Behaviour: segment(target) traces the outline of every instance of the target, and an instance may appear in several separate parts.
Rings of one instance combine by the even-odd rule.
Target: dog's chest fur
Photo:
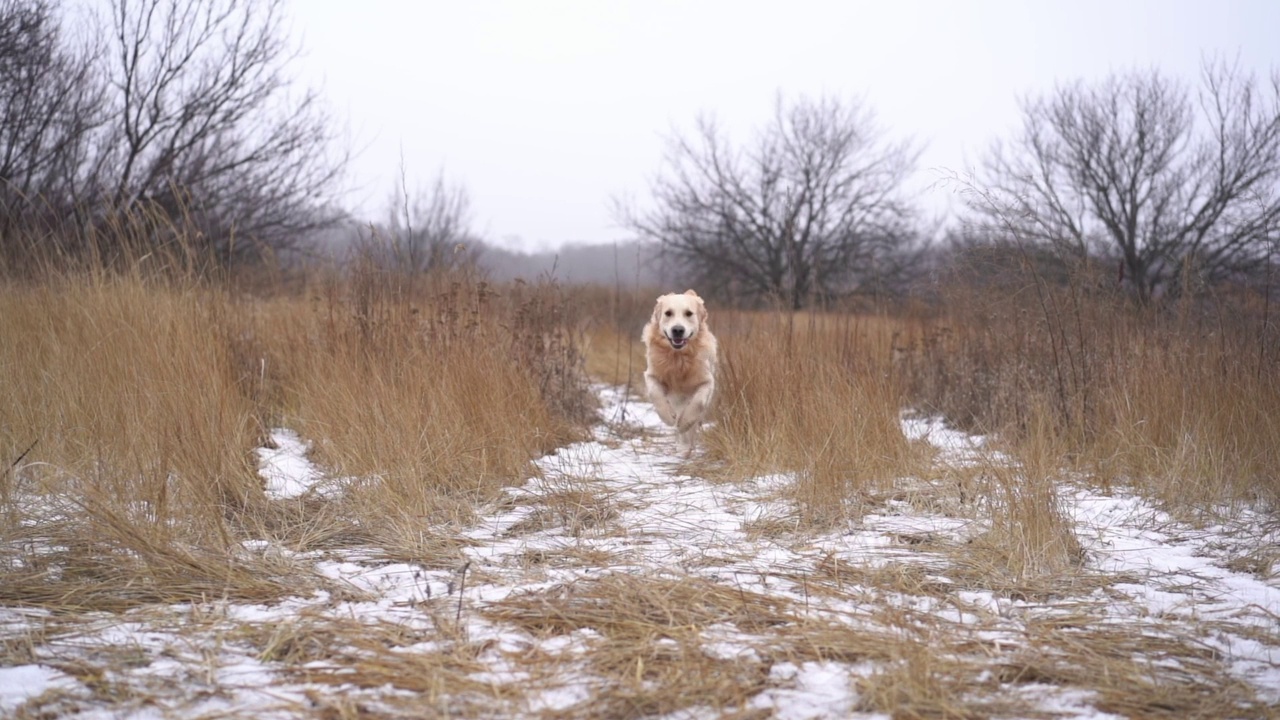
[[[649,363],[653,375],[668,388],[670,392],[681,394],[689,394],[712,378],[706,362],[697,351],[701,338],[696,338],[687,347],[679,351],[658,344],[661,340],[651,341],[649,352]]]

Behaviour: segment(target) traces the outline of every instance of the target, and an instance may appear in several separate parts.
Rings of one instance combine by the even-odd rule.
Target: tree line
[[[966,213],[948,230],[947,252],[1012,256],[1065,276],[1090,266],[1142,302],[1183,292],[1188,281],[1205,284],[1248,280],[1271,271],[1280,249],[1280,73],[1263,80],[1223,61],[1207,61],[1197,88],[1157,71],[1119,73],[1096,83],[1072,82],[1020,101],[1022,130],[1010,140],[993,144],[975,176],[953,179],[966,199]],[[794,309],[869,292],[908,288],[939,263],[924,217],[905,191],[905,181],[914,171],[919,148],[908,140],[890,140],[866,103],[827,97],[778,99],[773,117],[744,144],[733,144],[710,117],[700,119],[693,133],[672,133],[663,167],[653,180],[651,209],[618,208],[623,224],[656,243],[687,280],[742,303],[775,302]]]
[[[308,236],[341,220],[346,152],[318,93],[295,83],[288,70],[297,51],[285,32],[284,0],[104,0],[101,12],[74,20],[60,0],[0,0],[0,256],[22,255],[35,243],[64,255],[111,246],[124,217],[158,218],[146,241],[162,242],[166,223],[180,225],[186,239],[226,263],[297,248]],[[1141,302],[1185,291],[1187,283],[1239,282],[1271,270],[1280,246],[1280,72],[1263,77],[1221,60],[1205,61],[1198,83],[1189,83],[1156,70],[1120,72],[1098,82],[1061,82],[1049,92],[1021,98],[1021,130],[990,147],[973,176],[956,181],[968,202],[943,243],[951,252],[1013,251],[1066,275],[1086,266],[1099,269]],[[711,115],[699,118],[691,132],[672,132],[645,210],[618,205],[619,223],[656,247],[668,273],[732,302],[803,307],[873,293],[902,292],[939,264],[938,228],[907,190],[922,148],[913,140],[892,137],[865,101],[833,97],[778,97],[771,117],[744,142],[735,141]],[[403,172],[383,223],[362,229],[357,245],[375,262],[417,272],[475,262],[477,242],[465,189],[444,179],[410,194]]]

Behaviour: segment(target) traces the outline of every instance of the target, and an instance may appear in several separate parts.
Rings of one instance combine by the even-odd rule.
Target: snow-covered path
[[[1225,528],[1195,531],[1170,521],[1138,497],[1102,495],[1064,485],[1063,501],[1088,558],[1081,581],[1070,587],[1035,593],[989,581],[959,561],[966,543],[986,528],[979,513],[946,511],[905,499],[891,499],[847,527],[818,532],[800,527],[786,474],[719,483],[691,476],[650,406],[601,387],[603,421],[591,439],[539,460],[539,475],[516,487],[463,536],[463,556],[453,569],[382,560],[367,551],[329,552],[305,559],[350,593],[322,592],[264,607],[223,602],[78,618],[73,629],[37,611],[0,608],[0,635],[7,645],[25,644],[27,661],[0,668],[0,715],[42,712],[71,717],[347,717],[416,717],[428,714],[571,717],[640,716],[684,717],[889,718],[892,708],[913,703],[917,713],[1026,716],[1117,717],[1127,713],[1125,688],[1091,677],[1099,672],[1144,674],[1157,690],[1256,716],[1280,702],[1280,582],[1274,573],[1230,569],[1241,544],[1277,543],[1274,532],[1241,539]],[[284,497],[296,496],[323,478],[296,436],[280,435],[277,451],[262,451],[264,478]],[[903,421],[908,435],[937,446],[939,463],[965,464],[982,452],[981,443],[932,422]]]

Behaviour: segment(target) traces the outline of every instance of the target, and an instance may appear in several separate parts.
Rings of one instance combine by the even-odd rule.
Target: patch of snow
[[[259,461],[259,474],[264,478],[266,494],[277,499],[291,499],[304,495],[323,479],[324,475],[307,457],[309,446],[292,429],[278,428],[271,431],[270,437],[275,448],[261,447],[256,450]]]
[[[1134,581],[1115,584],[1113,588],[1128,595],[1129,602],[1115,605],[1114,614],[1174,619],[1195,623],[1219,623],[1219,627],[1237,626],[1246,631],[1251,627],[1280,638],[1280,586],[1274,577],[1266,580],[1222,567],[1206,548],[1217,536],[1202,532],[1171,533],[1181,526],[1147,500],[1133,495],[1099,495],[1080,489],[1068,496],[1067,508],[1077,524],[1078,535],[1093,567],[1101,572],[1128,576]],[[1280,702],[1280,648],[1223,629],[1203,639],[1205,643],[1223,653],[1236,676],[1254,685],[1267,702]]]
[[[771,670],[771,679],[780,682],[780,687],[766,689],[751,699],[750,708],[771,711],[775,717],[785,720],[815,720],[829,718],[850,718],[858,697],[854,689],[854,674],[848,665],[832,662],[805,662],[798,666],[790,662],[776,663]],[[860,718],[888,718],[888,715],[863,714]]]
[[[14,711],[29,700],[52,690],[77,688],[79,684],[75,679],[59,670],[44,665],[30,664],[11,667],[0,667],[0,711]]]
[[[986,437],[973,435],[949,427],[941,417],[918,417],[905,414],[900,421],[903,433],[908,440],[928,443],[938,449],[943,455],[945,461],[957,465],[971,464],[990,457],[990,451],[986,450]]]

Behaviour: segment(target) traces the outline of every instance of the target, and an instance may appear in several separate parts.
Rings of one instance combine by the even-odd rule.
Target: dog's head
[[[653,323],[661,334],[674,350],[682,350],[696,337],[705,324],[708,314],[703,300],[691,289],[682,294],[668,294],[660,296],[657,300],[653,314]]]

